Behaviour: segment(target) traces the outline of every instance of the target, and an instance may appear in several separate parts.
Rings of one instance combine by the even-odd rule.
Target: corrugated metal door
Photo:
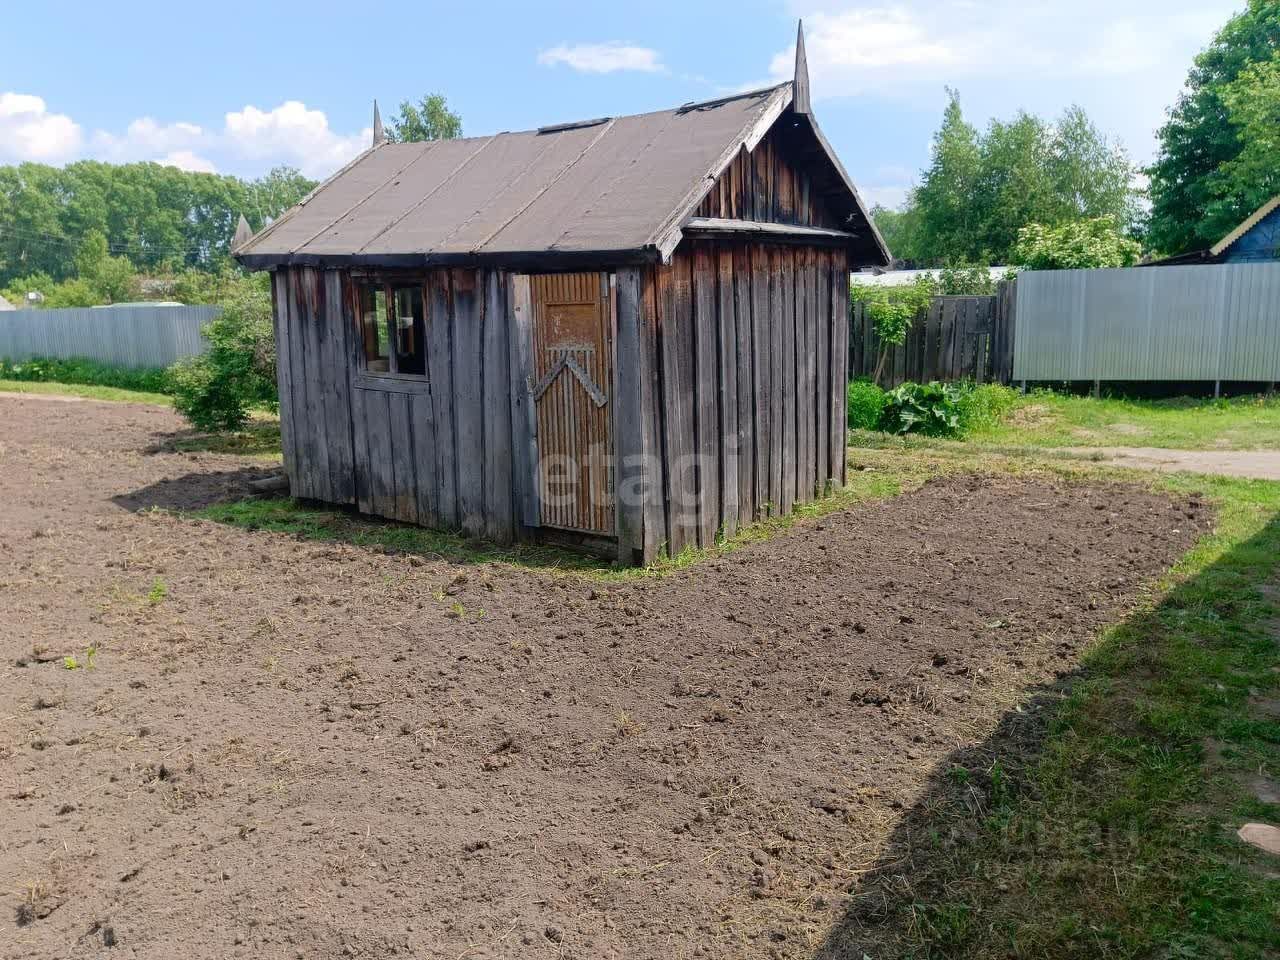
[[[613,381],[613,343],[608,274],[595,272],[532,276],[531,285],[533,312],[533,354],[532,391],[536,409],[539,461],[537,466],[541,524],[547,526],[607,535],[615,534],[611,425]]]

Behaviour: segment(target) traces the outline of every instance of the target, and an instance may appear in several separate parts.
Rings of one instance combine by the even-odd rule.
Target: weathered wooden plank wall
[[[356,499],[350,393],[347,372],[349,345],[341,298],[332,299],[341,286],[337,272],[308,268],[298,268],[278,274],[273,281],[278,336],[283,347],[279,354],[278,377],[282,415],[282,442],[288,446],[284,461],[295,495],[340,504],[354,504]]]
[[[286,470],[295,496],[357,506],[363,512],[412,523],[454,529],[502,542],[514,540],[525,510],[517,508],[517,493],[524,494],[530,439],[522,394],[513,401],[512,353],[519,359],[508,274],[497,270],[432,270],[423,283],[430,376],[421,380],[365,377],[361,372],[354,288],[346,272],[293,268],[277,272],[273,282],[280,361],[278,379]]]
[[[839,229],[843,226],[824,205],[810,175],[811,162],[798,161],[787,147],[785,132],[777,126],[762,139],[753,152],[739,151],[698,207],[695,216],[796,224]]]
[[[1002,282],[994,296],[938,297],[914,322],[905,343],[889,349],[880,383],[892,387],[908,381],[916,382],[967,380],[1006,383],[1011,381],[1015,321],[1016,283]],[[873,376],[879,360],[880,344],[863,304],[855,303],[849,313],[850,331],[847,370],[849,377]],[[847,287],[843,294],[847,302]]]
[[[635,280],[619,272],[619,330],[652,331],[655,341],[652,386],[661,403],[655,410],[641,402],[639,426],[626,428],[629,436],[639,437],[656,475],[648,498],[631,513],[644,526],[642,554],[649,560],[663,550],[673,555],[690,546],[705,547],[743,523],[810,501],[831,482],[842,482],[844,470],[844,392],[847,321],[847,257],[842,250],[743,243],[733,245],[692,243],[680,247],[670,264],[642,271],[639,295],[621,294]],[[639,391],[630,386],[618,396],[624,402]]]
[[[631,562],[705,545],[750,521],[807,502],[844,473],[843,389],[847,351],[847,258],[843,250],[709,241],[682,246],[670,265],[617,270],[615,331],[619,360],[613,411],[620,557]],[[429,375],[422,379],[377,377],[362,373],[354,281],[342,272],[290,267],[274,277],[285,462],[295,496],[356,506],[368,513],[506,542],[532,534],[538,511],[534,471],[538,450],[525,379],[529,364],[530,297],[528,279],[488,270],[433,270],[423,281]]]

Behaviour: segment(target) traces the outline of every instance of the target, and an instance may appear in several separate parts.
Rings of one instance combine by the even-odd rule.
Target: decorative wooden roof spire
[[[798,22],[792,100],[792,108],[796,113],[805,114],[811,114],[810,93],[810,88],[802,20]]]
[[[373,105],[373,121],[372,146],[376,147],[387,141],[387,137],[383,125],[377,101],[375,99]]]
[[[232,239],[231,250],[234,251],[246,243],[252,238],[253,232],[248,222],[243,214],[241,214]]]

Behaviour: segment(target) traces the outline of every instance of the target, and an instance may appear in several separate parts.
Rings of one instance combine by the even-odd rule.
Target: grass
[[[577,554],[554,546],[527,544],[504,546],[456,534],[362,516],[345,510],[320,506],[290,498],[252,499],[207,507],[196,516],[252,530],[266,530],[318,541],[337,542],[459,563],[497,563],[549,572],[571,573],[602,581],[622,581],[636,578],[662,576],[685,569],[711,557],[723,556],[745,545],[770,538],[795,523],[850,507],[860,502],[891,497],[946,469],[942,461],[922,461],[892,472],[852,470],[849,485],[833,490],[830,495],[797,508],[791,515],[769,517],[740,529],[731,536],[718,538],[716,546],[705,549],[688,548],[675,556],[664,556],[645,568],[620,567],[606,560]]]
[[[69,396],[95,400],[136,403],[167,406],[172,406],[172,398],[163,394],[108,386],[64,383],[58,382],[40,382],[0,379],[0,392],[25,394]]]
[[[31,382],[49,382],[110,387],[149,393],[167,394],[171,392],[170,378],[163,368],[138,368],[114,365],[86,358],[33,358],[15,363],[5,359],[0,359],[0,379]]]
[[[1253,396],[1215,400],[1188,399],[1144,400],[1087,397],[1037,391],[1018,399],[1013,410],[998,423],[992,423],[972,434],[971,441],[986,445],[1052,447],[1150,447],[1180,449],[1280,449],[1280,397]]]
[[[1264,805],[1245,789],[1249,776],[1280,778],[1280,722],[1250,707],[1251,696],[1275,697],[1280,683],[1280,483],[1183,475],[1157,479],[1125,474],[1174,493],[1203,492],[1218,508],[1217,527],[1181,559],[1138,612],[1100,637],[1068,683],[1034,692],[991,739],[940,769],[913,822],[897,838],[913,855],[890,863],[857,889],[848,921],[831,939],[824,956],[862,958],[862,945],[878,941],[875,957],[1265,957],[1280,951],[1280,882],[1275,867],[1235,839],[1234,830],[1249,819],[1280,824],[1280,807]],[[953,445],[944,450],[858,451],[858,458],[887,470],[928,457],[953,469],[1048,472],[1075,479],[1121,475],[1078,462],[992,455],[978,446]]]
[[[170,437],[162,444],[166,450],[185,453],[200,452],[245,456],[268,462],[278,462],[282,460],[280,423],[278,415],[259,410],[252,410],[249,415],[249,420],[240,430],[209,433],[204,433],[194,430]]]

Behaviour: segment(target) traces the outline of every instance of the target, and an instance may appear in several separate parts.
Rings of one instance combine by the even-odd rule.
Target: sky
[[[1051,118],[1076,102],[1141,165],[1154,157],[1156,129],[1181,88],[1192,59],[1245,0],[901,0],[897,2],[746,0],[727,2],[566,3],[292,2],[195,4],[49,1],[10,8],[0,72],[0,163],[153,160],[185,168],[254,177],[281,163],[322,179],[369,145],[373,99],[388,118],[401,100],[442,92],[471,136],[671,107],[791,78],[796,20],[804,20],[815,116],[869,202],[898,205],[929,160],[930,141],[946,102],[946,87],[958,88],[967,118],[980,126],[1023,109]]]

